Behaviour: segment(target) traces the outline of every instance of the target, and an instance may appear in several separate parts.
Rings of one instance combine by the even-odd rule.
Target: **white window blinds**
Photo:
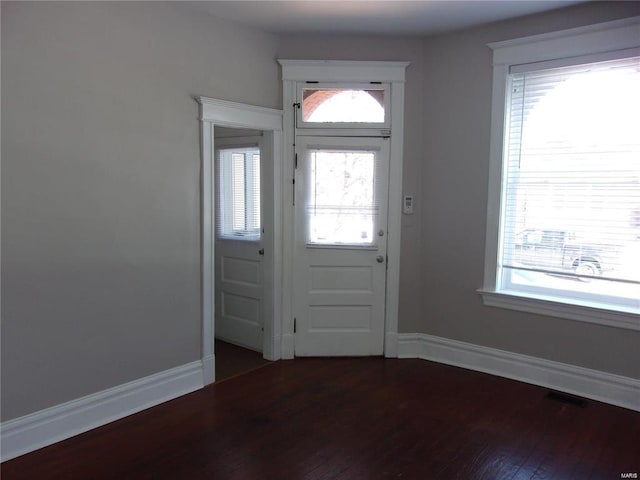
[[[218,235],[224,237],[233,237],[251,240],[260,238],[261,223],[260,218],[260,154],[257,147],[244,147],[242,148],[226,148],[218,150],[218,176],[219,180],[218,211]]]
[[[640,56],[564,67],[528,71],[520,65],[510,77],[506,125],[498,279],[502,289],[615,305],[637,309],[640,305]]]
[[[378,213],[376,193],[376,151],[317,149],[311,149],[309,153],[310,168],[308,174],[309,191],[307,200],[308,230],[308,244],[336,245],[373,245],[375,240],[373,232]]]

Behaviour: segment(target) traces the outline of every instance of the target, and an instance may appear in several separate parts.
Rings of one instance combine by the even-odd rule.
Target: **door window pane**
[[[254,240],[260,237],[260,154],[256,147],[250,148],[238,148],[220,149],[218,161],[219,183],[219,200],[218,231],[220,236],[235,237]]]
[[[344,245],[372,245],[375,220],[377,209],[375,194],[375,153],[368,151],[347,151],[313,150],[310,153],[310,183],[307,216],[308,214],[308,243],[327,245],[337,244]]]

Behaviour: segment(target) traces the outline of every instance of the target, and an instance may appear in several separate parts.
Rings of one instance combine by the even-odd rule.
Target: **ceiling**
[[[392,0],[285,0],[237,1],[216,1],[188,2],[200,11],[265,31],[278,34],[295,33],[331,34],[425,35],[434,34],[555,9],[584,2],[582,1],[560,0]]]

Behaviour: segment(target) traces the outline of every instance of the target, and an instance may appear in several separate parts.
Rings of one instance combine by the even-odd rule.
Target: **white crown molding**
[[[398,335],[398,357],[403,358],[418,358],[500,376],[584,397],[633,410],[640,411],[640,380],[539,358],[419,333]]]
[[[0,426],[1,454],[2,462],[74,436],[197,390],[203,387],[203,365],[201,361],[198,361],[174,368],[52,407],[21,417],[4,422]]]

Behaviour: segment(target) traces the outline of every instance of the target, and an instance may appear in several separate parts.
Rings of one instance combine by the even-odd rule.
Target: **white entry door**
[[[215,310],[215,334],[216,338],[261,352],[263,348],[264,312],[264,251],[261,206],[261,156],[259,139],[233,138],[229,139],[216,139],[216,186],[218,194],[217,207],[215,256]]]
[[[295,185],[294,315],[295,319],[295,355],[300,356],[349,356],[382,355],[384,346],[388,184],[389,158],[389,138],[298,136],[296,141],[297,163]]]

